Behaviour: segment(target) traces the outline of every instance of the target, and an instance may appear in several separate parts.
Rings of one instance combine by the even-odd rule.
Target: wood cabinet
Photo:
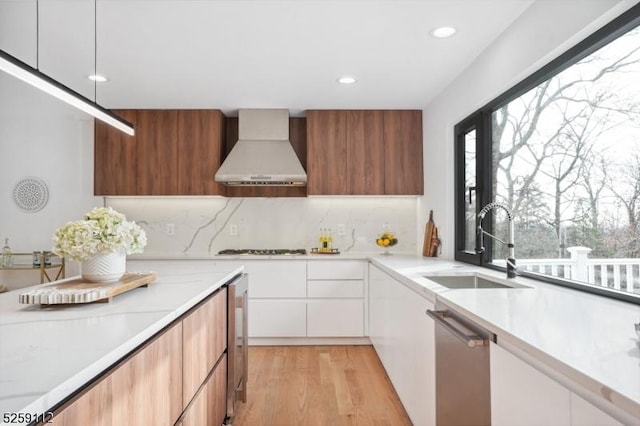
[[[384,193],[388,195],[424,195],[423,162],[422,111],[402,110],[404,111],[384,111]]]
[[[347,183],[348,170],[347,165],[347,111],[326,110],[328,111],[307,111],[307,195],[349,195]]]
[[[227,364],[227,356],[224,354],[217,366],[211,373],[190,406],[189,405],[185,411],[180,423],[181,426],[201,426],[208,425],[217,426],[223,424],[226,414],[226,386]]]
[[[410,110],[394,111],[360,110],[313,110],[307,112],[307,171],[308,177],[307,194],[313,195],[423,195],[422,138],[422,112]]]
[[[227,289],[224,288],[196,308],[183,319],[183,337],[182,348],[184,356],[183,367],[183,401],[185,406],[191,401],[198,389],[213,369],[215,364],[219,360],[226,348]]]
[[[223,194],[224,190],[223,186],[215,181],[214,176],[222,162],[224,145],[223,147],[225,128],[225,116],[218,110],[178,110],[178,145],[177,186],[179,195],[214,195]]]
[[[369,264],[369,319],[370,323],[369,330],[370,339],[401,401],[413,423],[417,425],[435,425],[436,420],[435,413],[436,402],[435,387],[435,335],[434,322],[424,313],[428,309],[434,309],[434,304],[393,278],[377,267]]]
[[[52,423],[57,426],[67,426],[88,425],[105,426],[133,424],[142,425],[173,425],[182,411],[182,353],[180,349],[182,344],[182,324],[177,324],[138,350],[133,355],[121,362],[114,371],[104,377],[55,415]]]
[[[385,159],[384,116],[382,111],[347,111],[347,146],[348,190],[349,194],[356,195],[374,195],[385,194]]]
[[[226,356],[227,336],[227,289],[223,288],[206,299],[155,337],[117,364],[55,413],[53,424],[59,426],[93,425],[102,426],[125,425],[221,425],[226,415],[227,360]]]
[[[562,385],[497,344],[491,343],[490,367],[491,383],[491,408],[492,424],[509,426],[550,424],[557,425],[593,425],[603,426],[623,425],[617,420],[577,395]]]
[[[137,195],[137,146],[136,137],[128,135],[99,120],[94,120],[94,194],[107,196],[120,195]],[[137,127],[137,110],[119,110],[113,112]]]
[[[137,122],[135,126],[136,160],[136,195],[177,195],[177,159],[178,155],[177,142],[177,110],[138,110],[137,115]]]
[[[136,136],[129,136],[99,121],[95,120],[95,132],[94,195],[218,195],[222,193],[223,187],[214,181],[214,175],[221,163],[223,145],[224,117],[219,110],[119,110],[114,112],[134,124]]]

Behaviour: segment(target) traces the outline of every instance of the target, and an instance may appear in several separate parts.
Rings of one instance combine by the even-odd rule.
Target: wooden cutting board
[[[53,283],[35,288],[27,292],[19,294],[19,302],[23,304],[39,304],[43,305],[66,304],[80,304],[98,302],[104,303],[110,302],[113,297],[138,287],[144,286],[146,287],[152,282],[156,280],[157,276],[153,273],[140,274],[138,273],[126,273],[119,281],[108,283],[99,283],[89,282],[80,278],[58,283]]]
[[[433,220],[433,211],[431,210],[429,214],[429,218],[426,225],[424,238],[423,245],[423,250],[422,252],[423,256],[430,256],[432,244],[432,240],[434,233],[435,224]]]

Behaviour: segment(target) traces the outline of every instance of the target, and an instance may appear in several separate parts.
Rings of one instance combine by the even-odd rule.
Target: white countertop
[[[422,277],[426,273],[449,271],[458,274],[473,271],[504,279],[504,273],[461,263],[441,261],[414,256],[378,256],[370,260],[415,290],[425,292],[428,298],[442,302],[497,335],[498,345],[502,342],[514,346],[585,388],[593,398],[605,398],[640,421],[640,343],[635,333],[634,324],[640,321],[640,306],[529,279],[518,277],[513,281],[531,287],[522,289],[448,289]]]
[[[632,324],[640,320],[640,306],[519,277],[515,281],[530,287],[526,289],[451,290],[422,277],[425,273],[440,272],[463,273],[473,271],[502,278],[503,273],[460,263],[411,255],[383,255],[359,253],[350,255],[262,256],[218,256],[199,259],[167,257],[155,261],[138,259],[130,264],[130,271],[157,271],[159,279],[148,288],[141,288],[116,297],[111,304],[43,309],[17,303],[19,290],[0,295],[0,407],[2,412],[22,411],[37,412],[49,409],[225,283],[240,270],[216,260],[329,259],[354,259],[369,260],[430,300],[444,303],[497,335],[499,341],[516,347],[569,378],[597,398],[605,398],[640,421],[640,346]],[[212,272],[200,272],[211,267]]]
[[[26,290],[22,289],[0,294],[0,413],[17,412],[42,413],[56,405],[227,282],[243,269],[214,267],[211,272],[202,272],[202,268],[194,268],[191,261],[138,261],[129,265],[129,272],[155,271],[159,278],[147,288],[138,288],[117,296],[109,304],[91,304],[41,309],[34,305],[18,304],[18,294]]]

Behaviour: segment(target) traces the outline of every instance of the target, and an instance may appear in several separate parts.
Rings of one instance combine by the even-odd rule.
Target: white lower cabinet
[[[364,334],[364,303],[361,297],[360,299],[309,299],[307,302],[307,337],[362,337]]]
[[[365,333],[365,307],[364,298],[366,286],[365,281],[365,262],[357,260],[320,260],[308,262],[307,271],[307,337],[363,337]]]
[[[571,417],[573,426],[622,426],[623,424],[579,396],[574,393],[571,393]]]
[[[517,426],[529,425],[533,426],[546,425],[592,425],[596,426],[623,425],[618,421],[524,361],[498,345],[491,342],[490,353],[491,399],[492,425]]]
[[[375,266],[369,265],[369,301],[370,305],[369,318],[369,332],[372,343],[398,395],[414,425],[423,426],[435,424],[435,356],[434,323],[426,314],[426,310],[435,308],[433,303],[396,280]]]
[[[570,392],[565,388],[496,344],[491,343],[490,350],[491,402],[492,425],[497,426],[503,425],[508,426],[570,425]]]
[[[306,327],[306,300],[302,299],[298,300],[294,299],[249,299],[249,337],[305,337],[307,332]]]

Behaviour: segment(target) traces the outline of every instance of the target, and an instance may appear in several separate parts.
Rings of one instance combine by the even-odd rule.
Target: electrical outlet
[[[337,226],[337,230],[338,236],[344,236],[346,233],[346,229],[345,224],[338,224]]]
[[[229,226],[229,235],[232,236],[237,236],[238,234],[238,226],[234,224],[233,224]]]
[[[175,233],[175,225],[172,223],[168,223],[170,224],[166,224],[166,234],[169,235],[174,235]]]

